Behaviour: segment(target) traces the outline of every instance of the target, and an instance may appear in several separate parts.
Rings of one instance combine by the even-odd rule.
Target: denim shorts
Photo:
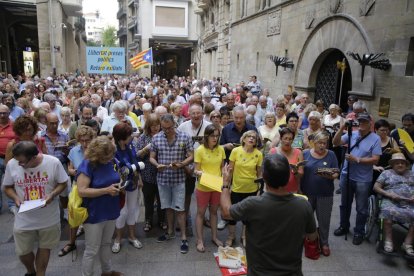
[[[165,185],[158,185],[159,192],[161,204],[161,208],[164,209],[172,209],[178,211],[183,211],[186,209],[184,208],[185,202],[185,183],[172,187]]]

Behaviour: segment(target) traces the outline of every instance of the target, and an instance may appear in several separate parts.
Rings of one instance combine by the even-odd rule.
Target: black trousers
[[[154,209],[154,205],[155,197],[157,200],[157,209],[158,221],[159,223],[164,222],[165,218],[165,210],[162,210],[161,207],[160,198],[158,189],[158,185],[155,183],[150,183],[143,181],[143,186],[142,191],[144,196],[145,214],[145,219],[146,221],[150,221],[152,225]]]

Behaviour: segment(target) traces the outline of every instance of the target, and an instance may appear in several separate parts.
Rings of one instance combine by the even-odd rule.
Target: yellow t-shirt
[[[257,149],[250,153],[245,152],[242,146],[240,146],[234,149],[233,149],[230,155],[229,160],[234,162],[232,189],[233,192],[244,193],[252,193],[258,191],[258,185],[254,181],[257,177],[257,172],[256,168],[262,165],[263,157],[262,153]]]
[[[203,144],[196,149],[195,153],[194,162],[200,164],[200,168],[202,171],[213,175],[220,176],[222,175],[221,168],[222,161],[225,159],[225,152],[222,146],[217,147],[212,150],[204,147]],[[197,182],[197,189],[201,191],[208,192],[215,191],[211,189],[199,184],[199,179]]]

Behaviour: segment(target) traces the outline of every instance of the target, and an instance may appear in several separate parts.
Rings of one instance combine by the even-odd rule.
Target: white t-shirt
[[[212,123],[204,120],[202,121],[202,125],[197,128],[193,128],[193,126],[191,120],[189,120],[184,122],[177,128],[177,129],[182,132],[187,133],[190,137],[199,136],[204,136],[204,132],[206,127]],[[200,143],[199,142],[195,142],[194,145],[194,150],[196,150],[200,145]],[[198,136],[197,134],[198,132]]]
[[[2,186],[14,186],[17,194],[21,202],[30,200],[43,199],[54,190],[58,183],[63,183],[68,180],[68,176],[61,163],[56,157],[48,155],[43,155],[43,159],[41,164],[34,168],[25,169],[18,165],[18,161],[13,158],[7,164]],[[50,204],[42,208],[22,213],[17,213],[15,217],[14,228],[20,230],[35,230],[49,227],[60,222],[59,200],[56,196]]]

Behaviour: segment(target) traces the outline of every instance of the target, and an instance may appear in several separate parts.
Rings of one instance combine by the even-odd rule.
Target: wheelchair
[[[393,252],[388,252],[384,250],[384,239],[385,241],[384,232],[384,219],[379,218],[379,213],[382,200],[382,196],[378,195],[374,193],[368,198],[368,217],[365,226],[365,239],[370,242],[372,237],[375,237],[376,249],[376,253],[394,257],[404,257],[407,261],[414,262],[414,257],[408,255],[397,247],[395,247]],[[397,222],[393,222],[394,226],[395,224],[405,231],[408,231],[409,225],[404,224]]]

